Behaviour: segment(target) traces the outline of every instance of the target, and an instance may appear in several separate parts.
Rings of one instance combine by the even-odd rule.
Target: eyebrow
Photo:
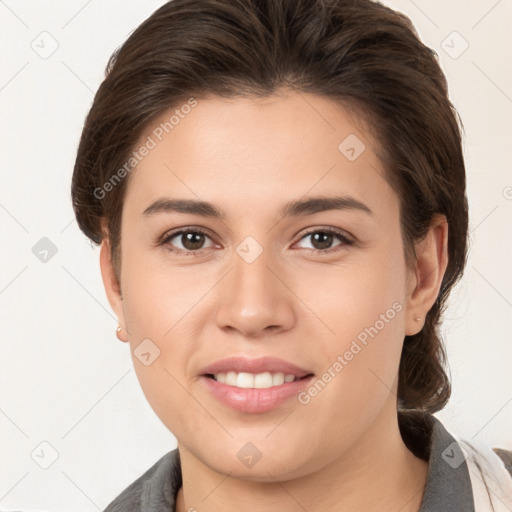
[[[319,196],[301,200],[288,202],[280,212],[282,217],[290,217],[311,215],[317,213],[330,210],[356,210],[373,216],[372,210],[366,205],[360,201],[350,196],[340,196],[330,197]],[[183,213],[194,214],[206,217],[222,219],[226,219],[226,214],[214,204],[204,201],[189,199],[159,198],[144,210],[143,215],[148,216],[160,213]]]

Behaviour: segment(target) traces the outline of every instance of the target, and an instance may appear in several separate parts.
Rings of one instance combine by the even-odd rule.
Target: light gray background
[[[164,2],[160,0],[88,0],[55,1],[0,0],[0,45],[3,60],[0,68],[1,150],[0,217],[2,233],[0,288],[1,369],[0,374],[0,506],[1,510],[101,511],[110,500],[177,443],[146,403],[133,370],[128,347],[115,338],[116,321],[109,307],[100,277],[97,248],[92,248],[74,222],[69,193],[72,168],[83,121],[101,80],[108,57],[136,26]],[[512,102],[512,2],[508,0],[457,1],[398,0],[383,2],[409,15],[425,43],[437,51],[448,78],[451,98],[461,114],[466,130],[465,144],[471,217],[471,250],[466,275],[454,294],[444,323],[453,382],[453,396],[447,408],[438,415],[452,432],[462,438],[512,449],[512,279],[510,223],[512,212],[512,133],[511,124]],[[31,250],[45,236],[57,247],[57,253],[42,263]]]

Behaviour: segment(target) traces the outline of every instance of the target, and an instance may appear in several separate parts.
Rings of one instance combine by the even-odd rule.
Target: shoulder
[[[512,510],[512,451],[496,448],[492,449],[484,444],[478,444],[460,439],[459,443],[464,452],[468,466],[475,502],[476,511],[483,510],[490,510],[490,506],[495,512]]]
[[[162,510],[172,510],[171,506],[174,506],[174,498],[181,484],[181,473],[179,457],[179,451],[176,449],[169,452],[162,457],[143,474],[122,491],[107,507],[103,512],[134,512],[138,511],[151,512],[156,512]]]
[[[502,461],[505,467],[505,468],[511,476],[512,478],[512,451],[499,448],[493,448],[493,450],[499,457]]]
[[[421,511],[444,510],[465,510],[473,512],[512,512],[512,478],[510,472],[512,468],[512,451],[500,449],[492,449],[483,443],[463,440],[450,433],[439,419],[430,414],[417,411],[409,411],[398,416],[404,442],[415,455],[428,461],[429,465],[427,480]]]

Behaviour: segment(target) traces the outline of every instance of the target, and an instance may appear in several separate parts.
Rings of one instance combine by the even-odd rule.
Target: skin
[[[147,367],[134,357],[134,366],[145,396],[159,418],[177,438],[182,463],[183,485],[178,494],[177,510],[239,511],[376,510],[417,511],[421,505],[428,465],[408,451],[399,434],[396,411],[397,375],[404,336],[417,333],[438,294],[447,261],[447,222],[443,217],[436,217],[427,236],[416,245],[417,261],[414,270],[406,267],[399,217],[399,198],[385,179],[376,143],[354,115],[328,98],[285,90],[264,99],[200,99],[197,106],[142,160],[130,176],[122,211],[120,283],[113,272],[108,239],[103,242],[99,256],[106,293],[122,327],[120,338],[129,342],[132,352],[148,337],[160,350],[160,355]],[[403,308],[306,406],[294,397],[271,412],[256,414],[236,412],[218,401],[201,384],[198,376],[203,366],[232,355],[280,357],[320,376],[347,350],[360,332],[372,325],[397,301]],[[331,210],[286,219],[278,212],[290,200],[343,194],[351,196],[371,208],[372,215],[356,210]],[[223,220],[186,213],[160,213],[149,217],[141,214],[153,201],[164,196],[213,202],[227,214]],[[171,253],[168,248],[186,250],[182,236],[159,246],[157,241],[173,228],[201,227],[208,232],[199,255]],[[355,243],[349,246],[335,237],[325,250],[305,230],[330,227],[349,233]],[[355,161],[349,161],[337,147],[350,134],[355,134],[367,147]],[[264,249],[260,256],[249,265],[235,249],[249,235]],[[237,457],[237,452],[249,441],[263,454],[260,460],[248,469]],[[149,128],[143,141],[155,126],[170,117],[168,111]]]

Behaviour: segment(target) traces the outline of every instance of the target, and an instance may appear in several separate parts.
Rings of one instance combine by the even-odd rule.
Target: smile
[[[274,373],[266,372],[255,374],[244,372],[238,372],[231,371],[226,373],[220,373],[208,376],[219,382],[240,388],[247,388],[264,389],[282,385],[286,383],[294,382],[297,378],[294,374],[285,374],[281,372]]]

